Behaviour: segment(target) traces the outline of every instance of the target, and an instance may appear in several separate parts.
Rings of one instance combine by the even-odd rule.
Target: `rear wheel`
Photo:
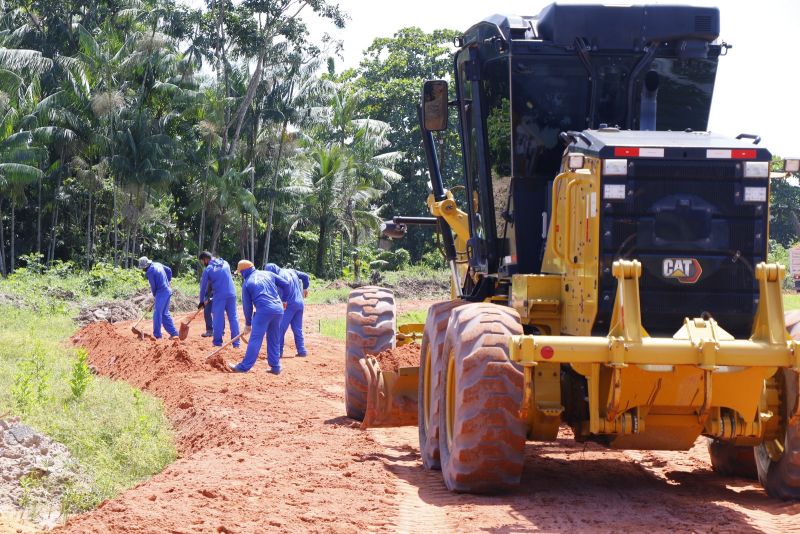
[[[525,424],[519,417],[523,388],[523,374],[508,359],[509,336],[521,334],[522,330],[517,313],[510,308],[483,303],[465,305],[453,311],[447,331],[443,352],[445,380],[439,396],[439,408],[441,416],[440,441],[441,468],[445,483],[451,491],[474,493],[491,493],[512,488],[519,484],[523,467],[526,432]]]
[[[708,445],[708,449],[711,460],[713,470],[721,476],[740,477],[754,479],[758,478],[755,461],[754,448],[751,446],[736,446],[732,444],[717,440],[709,440]]]
[[[388,289],[371,286],[366,286],[352,291],[349,296],[346,321],[345,391],[345,403],[347,416],[357,420],[363,420],[367,403],[368,378],[362,362],[366,356],[379,353],[395,347],[396,315],[396,307],[393,293]]]
[[[434,304],[429,309],[421,344],[421,352],[418,393],[419,435],[420,451],[424,468],[430,469],[440,469],[440,462],[439,443],[440,413],[438,400],[444,379],[443,347],[449,321],[453,310],[465,303],[462,301],[447,301]]]
[[[796,372],[790,369],[780,369],[774,379],[774,386],[779,390],[780,404],[780,431],[775,439],[768,440],[755,448],[755,455],[759,481],[770,496],[781,499],[790,500],[800,499],[800,429],[798,425],[788,423],[798,401],[798,377]]]
[[[772,390],[772,397],[777,399],[778,404],[779,430],[775,438],[766,441],[755,448],[755,457],[759,481],[770,496],[782,499],[800,499],[800,429],[797,425],[788,423],[798,404],[798,375],[794,370],[782,369],[768,382],[767,387]],[[800,340],[800,312],[794,311],[785,314],[785,323],[787,331],[793,339]]]

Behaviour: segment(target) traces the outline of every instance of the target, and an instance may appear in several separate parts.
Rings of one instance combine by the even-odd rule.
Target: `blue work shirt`
[[[279,288],[279,295],[283,303],[287,303],[291,301],[289,300],[291,293],[293,284],[291,278],[286,271],[282,269],[272,262],[265,265],[264,271],[268,272],[280,277],[289,284],[284,288]]]
[[[251,326],[254,305],[258,310],[271,311],[275,313],[283,313],[283,307],[281,294],[288,291],[290,283],[279,275],[266,271],[259,271],[252,267],[241,272],[244,279],[242,290],[242,303],[246,326]]]
[[[170,268],[158,262],[152,262],[146,271],[147,278],[150,285],[151,291],[154,296],[166,292],[171,294],[170,282],[172,278],[172,272]]]
[[[307,274],[293,269],[281,269],[281,274],[291,282],[291,288],[288,293],[286,301],[289,306],[293,305],[298,306],[303,305],[304,302],[303,291],[309,287],[309,278]]]
[[[236,292],[229,264],[223,258],[213,258],[204,269],[200,284],[199,302],[204,302],[209,292],[213,292],[213,298],[221,300],[227,298],[236,296]]]

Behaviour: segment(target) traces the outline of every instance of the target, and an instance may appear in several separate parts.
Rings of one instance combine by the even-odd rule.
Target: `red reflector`
[[[551,359],[554,355],[554,351],[553,347],[549,346],[543,346],[540,352],[542,358],[547,359]]]
[[[614,152],[615,157],[639,157],[639,147],[615,147]]]
[[[752,159],[756,158],[756,150],[748,149],[735,149],[731,151],[732,155],[731,157],[735,159]]]

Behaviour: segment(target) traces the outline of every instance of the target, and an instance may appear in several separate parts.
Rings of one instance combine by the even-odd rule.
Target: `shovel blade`
[[[181,323],[180,325],[179,334],[179,338],[180,340],[184,340],[188,337],[189,331],[189,325],[186,323]]]
[[[132,333],[136,335],[140,340],[144,339],[144,333],[137,328],[135,326],[131,328]]]

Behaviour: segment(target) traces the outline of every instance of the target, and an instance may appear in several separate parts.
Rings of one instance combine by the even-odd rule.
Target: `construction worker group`
[[[240,332],[238,316],[236,291],[230,266],[224,259],[215,257],[210,252],[202,251],[198,257],[203,267],[198,300],[198,310],[203,309],[207,329],[201,337],[212,337],[213,346],[222,347],[227,317],[233,347],[238,348],[242,337],[248,341],[243,360],[237,364],[229,364],[229,371],[247,373],[257,361],[265,336],[267,341],[267,360],[272,374],[280,374],[286,332],[291,326],[298,357],[307,357],[302,328],[303,322],[304,300],[307,295],[310,281],[307,273],[269,263],[261,270],[257,270],[252,262],[245,260],[238,261],[237,272],[243,278],[241,295],[245,324],[244,332]],[[140,269],[144,270],[155,300],[153,311],[153,335],[157,340],[162,337],[162,324],[171,339],[179,336],[168,307],[172,293],[171,285],[172,272],[169,267],[142,256],[137,263]]]

